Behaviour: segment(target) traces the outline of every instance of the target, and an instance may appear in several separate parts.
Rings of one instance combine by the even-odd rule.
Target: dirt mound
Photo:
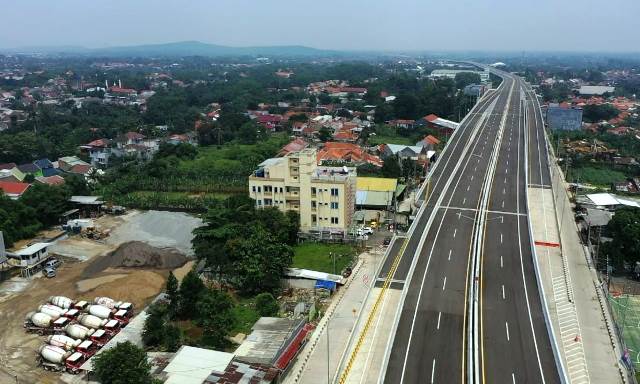
[[[142,268],[165,269],[175,269],[185,264],[189,259],[183,254],[174,249],[163,249],[151,246],[146,243],[135,241],[122,244],[114,251],[102,257],[98,257],[90,264],[85,269],[82,274],[83,278],[90,277],[110,267],[119,268]]]
[[[117,300],[127,301],[133,303],[135,307],[140,311],[150,298],[154,297],[163,289],[166,280],[164,276],[152,271],[136,270],[114,281],[106,282],[82,294],[82,298],[91,298],[99,296],[107,296]]]

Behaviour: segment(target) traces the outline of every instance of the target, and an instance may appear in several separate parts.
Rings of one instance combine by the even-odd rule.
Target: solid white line
[[[435,383],[434,382],[434,378],[435,370],[436,359],[434,359],[432,365],[431,380],[431,384]]]
[[[508,322],[505,322],[506,333],[507,341],[510,341],[509,329]]]
[[[441,312],[439,312],[438,317],[437,324],[437,328],[439,331],[441,316]]]
[[[502,297],[504,301],[505,299],[505,289],[503,284],[502,286]]]
[[[449,251],[448,258],[448,260],[451,260],[452,250],[451,248]]]

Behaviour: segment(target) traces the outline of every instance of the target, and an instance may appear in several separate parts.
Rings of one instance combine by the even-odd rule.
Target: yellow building
[[[255,200],[258,207],[276,206],[283,211],[294,211],[299,213],[301,231],[305,232],[314,231],[330,232],[336,234],[346,234],[351,225],[355,206],[356,182],[356,168],[344,167],[326,167],[317,165],[317,151],[311,147],[297,152],[291,153],[284,157],[266,159],[249,178],[249,193],[251,198]]]

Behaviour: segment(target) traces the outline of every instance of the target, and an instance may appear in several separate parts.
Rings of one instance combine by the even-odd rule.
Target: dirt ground
[[[43,336],[25,333],[23,326],[24,316],[53,295],[60,295],[76,299],[92,300],[98,296],[108,296],[118,300],[130,301],[139,310],[145,307],[163,288],[169,271],[176,268],[176,275],[183,275],[193,262],[174,250],[152,248],[145,244],[135,242],[123,245],[125,250],[118,253],[117,247],[123,244],[111,239],[105,244],[76,237],[58,242],[58,249],[67,251],[64,264],[60,267],[55,278],[47,279],[39,276],[28,280],[19,278],[3,282],[0,297],[0,383],[62,383],[61,374],[48,372],[37,366],[37,348],[45,341]],[[159,213],[147,218],[138,212],[130,215],[138,220],[127,228],[142,226],[138,235],[151,231],[144,225],[161,223]],[[184,249],[190,240],[185,238],[187,230],[183,228],[176,241],[159,240],[157,232],[152,245],[163,246],[179,245]],[[127,222],[128,217],[105,217],[100,224],[104,228],[114,228],[116,233],[120,230],[119,226]],[[147,240],[144,236],[134,238],[135,232],[117,236],[124,241]],[[168,232],[168,237],[173,236],[175,232]],[[161,231],[162,226],[152,230]],[[168,221],[172,226],[175,221]],[[115,257],[108,257],[113,253]]]

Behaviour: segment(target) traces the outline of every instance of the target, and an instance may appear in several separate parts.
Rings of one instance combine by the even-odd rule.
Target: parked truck
[[[67,351],[62,348],[46,344],[39,348],[40,363],[45,370],[54,371],[66,371],[72,374],[76,374],[80,371],[80,366],[84,363],[85,359],[82,353],[78,352],[73,352]]]
[[[72,308],[74,303],[70,298],[63,296],[50,296],[48,300],[49,303],[56,306],[64,309],[68,309]]]
[[[51,335],[46,338],[47,344],[64,349],[67,351],[71,351],[75,349],[75,348],[82,343],[82,339],[74,339],[66,335],[60,334]]]
[[[54,320],[55,320],[61,317],[66,311],[66,310],[51,304],[43,304],[45,305],[40,305],[38,308],[38,312],[44,313],[48,315]]]
[[[25,318],[24,325],[25,330],[30,333],[37,333],[41,335],[57,333],[62,333],[65,327],[70,323],[70,319],[64,317],[60,317],[55,320],[47,314],[40,312],[34,312],[36,311],[27,313]]]
[[[87,359],[94,355],[97,352],[98,348],[97,344],[90,340],[87,340],[83,341],[77,346],[75,350],[83,355],[84,358]]]
[[[78,322],[82,325],[89,328],[98,329],[105,325],[106,324],[108,320],[106,319],[102,319],[96,316],[89,314],[83,314],[78,317]]]
[[[80,324],[75,323],[69,324],[63,329],[66,334],[72,338],[84,340],[94,334],[95,330],[86,327]]]
[[[100,348],[103,346],[111,339],[112,335],[113,334],[109,333],[103,329],[99,329],[90,335],[89,339],[94,342],[97,347]]]

